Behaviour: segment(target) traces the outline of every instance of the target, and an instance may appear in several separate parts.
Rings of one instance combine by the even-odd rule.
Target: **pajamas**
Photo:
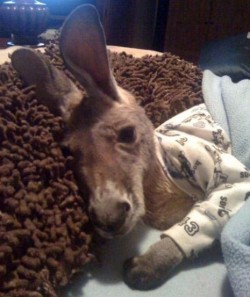
[[[204,103],[200,104],[172,118],[160,126],[154,131],[157,139],[157,154],[166,174],[172,180],[175,185],[188,194],[194,199],[195,203],[192,209],[189,213],[183,220],[164,232],[164,234],[172,238],[182,250],[187,257],[189,257],[203,249],[211,246],[215,239],[219,239],[222,230],[225,224],[232,215],[238,211],[250,195],[250,171],[239,161],[231,154],[231,150],[230,141],[224,130],[213,120]]]

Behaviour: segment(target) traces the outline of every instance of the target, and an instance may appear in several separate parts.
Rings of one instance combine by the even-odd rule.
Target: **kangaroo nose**
[[[130,211],[131,207],[129,203],[130,202],[122,201],[118,201],[115,203],[109,203],[111,204],[104,207],[95,207],[90,210],[89,213],[90,218],[94,226],[108,233],[116,233],[124,224],[126,220],[128,212]]]
[[[125,214],[130,211],[131,207],[129,203],[125,201],[126,202],[119,202],[117,207],[120,208],[120,212],[125,213]]]

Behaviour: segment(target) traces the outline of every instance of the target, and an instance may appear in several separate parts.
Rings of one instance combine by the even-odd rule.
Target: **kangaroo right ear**
[[[61,53],[67,66],[81,83],[89,94],[95,97],[101,97],[97,95],[103,94],[114,100],[119,100],[119,98],[116,84],[111,71],[107,54],[106,44],[104,32],[97,11],[93,5],[82,5],[75,9],[69,16],[64,23],[61,33],[60,44]]]
[[[68,120],[75,106],[79,104],[83,96],[81,92],[69,78],[61,71],[51,64],[45,56],[34,50],[27,48],[18,48],[11,56],[11,61],[14,68],[28,85],[36,85],[36,93],[39,101],[50,109],[55,114],[63,116],[66,121]]]

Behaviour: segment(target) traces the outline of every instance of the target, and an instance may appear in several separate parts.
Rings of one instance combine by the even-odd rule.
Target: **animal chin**
[[[106,239],[112,239],[117,237],[121,237],[127,234],[133,229],[136,224],[137,221],[132,218],[131,217],[128,221],[129,223],[130,224],[126,223],[117,231],[115,232],[109,232],[105,231],[100,228],[96,227],[96,231],[98,232],[100,236]]]
[[[114,239],[112,238],[116,237],[113,233],[109,233],[100,229],[101,228],[96,228],[96,230],[100,236],[106,239]]]
[[[112,239],[118,237],[120,237],[126,234],[128,232],[118,232],[120,231],[116,232],[108,232],[101,230],[103,229],[96,228],[96,229],[100,236],[106,239]]]

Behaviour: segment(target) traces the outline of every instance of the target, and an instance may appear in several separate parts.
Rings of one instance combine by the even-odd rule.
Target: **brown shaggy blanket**
[[[62,151],[59,144],[64,125],[61,118],[53,116],[46,107],[38,104],[33,87],[27,87],[14,71],[10,64],[0,65],[0,296],[47,297],[57,296],[58,289],[68,284],[74,274],[80,271],[84,271],[85,265],[94,258],[93,231],[86,212],[87,197],[80,194],[74,177],[73,158],[70,154]],[[148,56],[141,58],[135,58],[124,53],[120,54],[110,53],[110,58],[115,77],[120,85],[134,94],[156,127],[172,116],[192,106],[202,102],[201,87],[201,71],[195,66],[168,53],[156,57]],[[47,48],[45,54],[53,64],[62,69],[75,81],[71,74],[65,69],[56,44],[52,42]]]

